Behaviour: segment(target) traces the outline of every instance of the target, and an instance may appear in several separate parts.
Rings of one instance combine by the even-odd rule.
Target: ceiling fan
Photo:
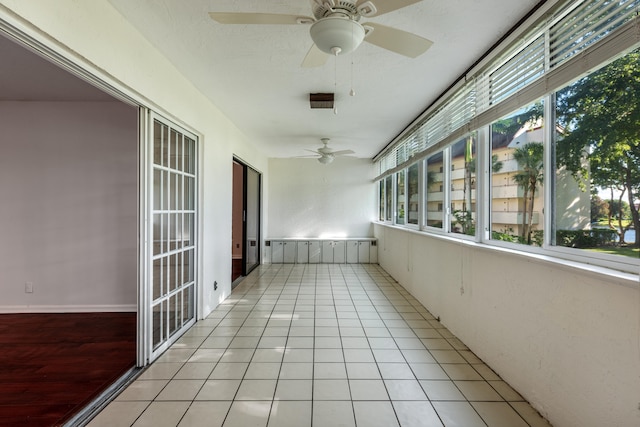
[[[364,41],[407,57],[414,58],[425,52],[433,43],[429,40],[412,33],[372,22],[360,23],[361,18],[376,17],[417,3],[423,0],[310,0],[314,17],[282,14],[256,13],[213,12],[208,13],[212,19],[223,24],[274,24],[278,25],[299,24],[310,24],[310,34],[314,43],[302,63],[302,67],[308,68],[322,66],[327,60],[327,54],[334,55],[350,53]]]
[[[317,156],[320,156],[316,159],[322,164],[328,164],[332,163],[335,157],[343,156],[351,154],[354,154],[354,151],[348,150],[332,151],[328,146],[330,139],[328,138],[321,138],[323,146],[315,150],[311,150],[305,149],[305,150],[313,153]],[[302,156],[305,157],[316,157],[314,156]]]

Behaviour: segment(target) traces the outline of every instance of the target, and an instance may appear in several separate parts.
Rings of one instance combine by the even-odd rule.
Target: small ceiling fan
[[[310,0],[314,17],[282,14],[256,13],[209,12],[211,19],[223,24],[266,24],[285,25],[310,24],[310,34],[314,43],[301,64],[303,68],[323,66],[327,60],[327,54],[334,55],[350,53],[364,41],[407,57],[414,58],[425,52],[433,43],[429,40],[412,33],[372,22],[360,23],[361,18],[376,17],[417,3],[423,0]]]
[[[335,157],[344,156],[351,154],[354,154],[354,151],[348,150],[332,151],[328,146],[330,139],[328,138],[321,138],[323,146],[315,150],[311,150],[305,149],[305,151],[313,152],[316,156],[320,156],[316,159],[322,164],[328,164],[332,163]],[[314,156],[302,156],[305,157],[316,157]]]

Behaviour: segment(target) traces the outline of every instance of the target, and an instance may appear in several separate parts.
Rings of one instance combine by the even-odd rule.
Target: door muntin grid
[[[154,118],[153,127],[153,153],[152,230],[153,243],[151,276],[152,290],[152,317],[151,326],[152,352],[157,352],[170,343],[176,334],[195,320],[195,257],[196,248],[195,235],[196,213],[196,140],[170,125]]]

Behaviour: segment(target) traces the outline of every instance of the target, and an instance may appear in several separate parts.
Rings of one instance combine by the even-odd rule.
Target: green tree
[[[631,215],[631,211],[630,206],[626,201],[618,199],[611,199],[606,201],[608,203],[609,209],[613,216],[617,219],[630,219]]]
[[[544,148],[542,142],[530,142],[520,147],[515,149],[513,153],[514,158],[518,164],[519,168],[518,172],[513,176],[513,180],[524,190],[524,214],[522,220],[522,226],[521,237],[526,240],[527,244],[531,244],[532,224],[535,197],[538,186],[542,184],[543,180],[543,168]]]
[[[640,218],[636,202],[640,197],[640,49],[630,53],[560,91],[556,95],[558,125],[561,130],[556,148],[557,165],[566,167],[580,183],[585,179],[597,188],[619,188],[627,196],[633,227],[640,231]],[[640,246],[640,233],[636,232],[635,246]]]
[[[492,131],[500,134],[513,136],[519,130],[528,123],[532,123],[544,117],[544,111],[542,102],[536,102],[517,114],[502,120],[492,123]]]
[[[465,173],[464,185],[463,189],[465,197],[463,201],[463,209],[460,211],[455,211],[454,214],[456,221],[462,227],[462,233],[471,235],[475,235],[475,222],[473,218],[471,210],[472,202],[472,191],[477,167],[477,163],[475,154],[474,146],[476,142],[474,136],[468,136],[465,142],[465,161],[464,165]],[[499,172],[503,166],[503,162],[498,160],[498,155],[494,154],[491,157],[491,168],[493,173]]]
[[[610,210],[609,207],[609,203],[606,201],[601,199],[598,195],[591,196],[591,222],[596,222],[602,219],[608,218]]]

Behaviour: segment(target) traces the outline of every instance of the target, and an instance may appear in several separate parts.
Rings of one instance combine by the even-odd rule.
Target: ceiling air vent
[[[310,108],[314,109],[316,108],[329,109],[333,109],[334,105],[334,93],[311,93],[309,97],[310,101]]]

